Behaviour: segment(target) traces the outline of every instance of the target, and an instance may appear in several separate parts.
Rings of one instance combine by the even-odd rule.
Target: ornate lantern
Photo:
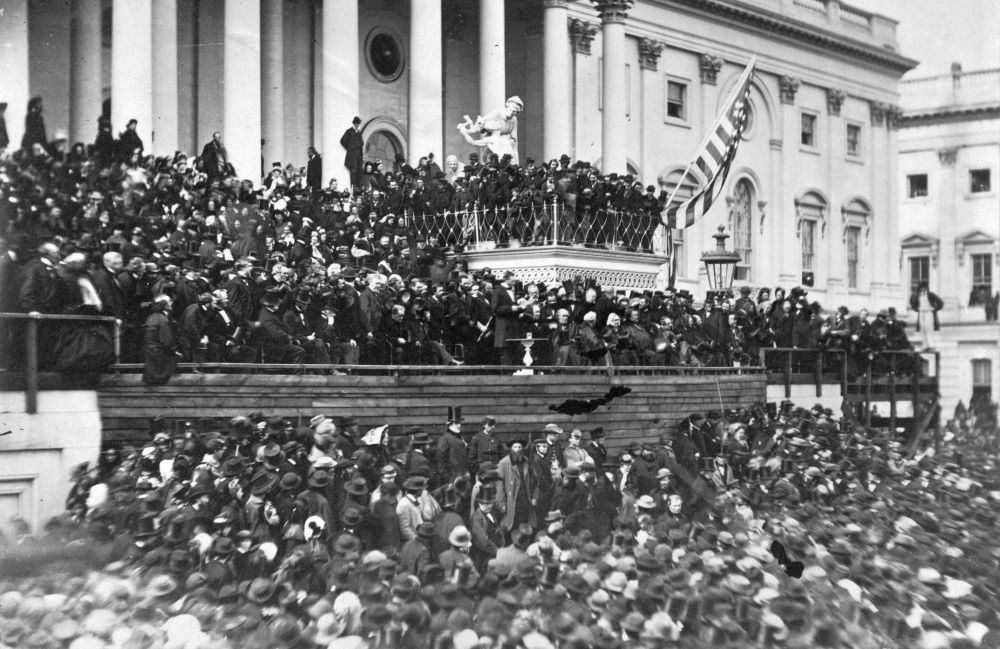
[[[730,235],[724,233],[724,226],[720,225],[716,234],[712,235],[716,242],[716,248],[712,251],[707,251],[702,254],[701,260],[705,267],[710,292],[719,292],[730,293],[734,278],[735,266],[742,260],[738,252],[726,250],[725,244]]]

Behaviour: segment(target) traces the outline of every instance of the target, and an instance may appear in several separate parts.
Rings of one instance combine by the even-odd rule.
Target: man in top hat
[[[482,429],[473,436],[468,445],[469,471],[474,477],[476,470],[482,462],[498,463],[503,453],[503,443],[498,440],[495,435],[496,419],[492,416],[483,417]]]
[[[466,443],[461,437],[461,426],[462,418],[461,407],[448,407],[448,417],[446,430],[439,439],[436,451],[436,464],[439,472],[441,484],[450,484],[454,479],[467,472],[469,460]]]
[[[503,544],[503,532],[499,518],[494,512],[494,503],[497,496],[495,489],[491,483],[483,486],[476,498],[476,508],[471,517],[470,522],[472,541],[472,547],[470,554],[477,569],[483,574],[489,561],[495,557],[499,549]]]
[[[432,471],[432,466],[430,461],[426,454],[430,443],[430,436],[419,427],[413,427],[407,431],[410,437],[410,451],[406,454],[404,470],[407,476],[417,475],[430,476]]]
[[[318,336],[312,324],[309,312],[312,301],[310,295],[303,291],[296,295],[293,307],[285,311],[282,320],[293,340],[305,350],[304,362],[314,364],[327,364],[331,363],[328,345],[322,337]]]
[[[355,116],[352,121],[352,126],[345,131],[340,140],[340,144],[345,150],[345,157],[344,164],[347,168],[350,174],[351,187],[360,187],[360,183],[363,161],[363,148],[364,144],[360,129],[361,121],[360,117]]]

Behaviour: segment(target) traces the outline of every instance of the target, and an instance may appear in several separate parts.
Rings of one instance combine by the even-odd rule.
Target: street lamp
[[[731,236],[724,232],[724,226],[720,225],[716,234],[712,235],[716,242],[716,248],[712,251],[707,251],[702,254],[701,260],[705,267],[708,281],[710,294],[722,292],[729,293],[732,287],[736,263],[741,262],[741,256],[736,251],[728,251],[725,246],[725,241]]]

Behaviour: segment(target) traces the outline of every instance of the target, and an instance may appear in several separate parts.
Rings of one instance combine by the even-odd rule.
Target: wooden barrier
[[[311,416],[322,413],[334,418],[349,415],[358,417],[361,431],[387,423],[397,430],[418,424],[433,435],[443,430],[448,406],[462,406],[466,433],[477,431],[482,417],[491,414],[497,418],[499,436],[540,432],[545,423],[554,422],[568,430],[578,426],[584,432],[601,425],[608,433],[608,447],[616,450],[634,440],[647,441],[670,429],[689,413],[751,406],[766,399],[766,375],[758,372],[743,374],[630,375],[610,378],[603,374],[536,375],[532,376],[447,374],[424,376],[185,374],[174,376],[166,386],[145,386],[138,374],[104,375],[98,394],[105,440],[148,440],[149,418],[159,415],[176,420],[214,419],[219,421],[256,411],[288,418],[306,425]],[[553,412],[549,407],[570,399],[598,399],[614,385],[629,387],[632,391],[587,415],[569,416]]]

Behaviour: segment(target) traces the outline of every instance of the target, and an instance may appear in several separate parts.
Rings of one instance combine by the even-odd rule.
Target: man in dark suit
[[[436,464],[440,474],[440,484],[448,484],[468,470],[469,461],[466,442],[461,438],[461,424],[462,420],[460,407],[450,407],[447,427],[445,433],[439,438],[436,453]]]
[[[247,260],[238,260],[235,265],[236,276],[224,285],[228,295],[229,308],[240,326],[253,321],[256,309],[254,291],[250,283],[250,276],[253,269],[253,263]]]
[[[277,313],[280,302],[280,296],[275,293],[268,293],[262,298],[260,312],[258,319],[260,324],[258,332],[264,344],[264,357],[267,362],[299,364],[303,362],[306,352],[304,348],[295,344],[286,326]]]
[[[28,262],[21,271],[21,277],[19,294],[21,310],[25,312],[54,313],[61,311],[62,304],[61,295],[61,282],[56,267],[59,261],[59,248],[53,243],[47,242],[38,247],[38,257]]]
[[[119,252],[110,251],[103,254],[103,267],[91,273],[91,280],[102,302],[103,314],[112,316],[124,321],[126,317],[126,301],[123,289],[118,279],[118,274],[122,271],[123,265],[122,257]]]
[[[213,139],[204,146],[201,154],[201,158],[204,172],[208,177],[209,181],[222,177],[225,165],[227,164],[227,153],[221,139],[221,135],[218,131],[213,134]]]
[[[322,189],[323,185],[322,172],[322,157],[319,155],[314,147],[310,146],[307,150],[308,159],[307,166],[307,185],[314,195],[318,194]]]
[[[506,341],[518,338],[518,315],[522,308],[517,302],[510,282],[514,275],[512,271],[505,271],[499,286],[494,292],[491,301],[491,308],[495,322],[494,337],[494,347],[500,350],[501,364],[511,366],[514,362],[513,348]]]
[[[346,130],[340,139],[340,143],[346,150],[345,160],[344,164],[348,168],[350,175],[350,180],[352,187],[358,187],[360,183],[360,178],[362,170],[363,158],[363,139],[360,130],[361,118],[356,116],[352,121],[352,127]]]

